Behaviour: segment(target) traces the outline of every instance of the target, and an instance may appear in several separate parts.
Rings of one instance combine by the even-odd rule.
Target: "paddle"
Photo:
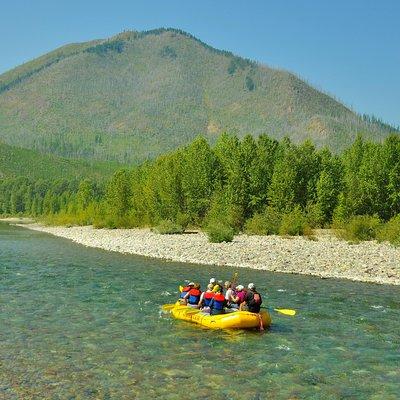
[[[260,307],[264,309],[272,310],[281,314],[289,316],[295,316],[296,312],[295,310],[291,309],[281,309],[269,307]]]
[[[231,280],[231,288],[235,288],[237,279],[238,277],[238,272],[235,272],[232,277]]]

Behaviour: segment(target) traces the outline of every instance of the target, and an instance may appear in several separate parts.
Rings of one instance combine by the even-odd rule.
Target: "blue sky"
[[[400,125],[400,0],[285,0],[265,1],[215,0],[184,1],[172,0],[157,1],[113,0],[71,0],[67,1],[47,0],[1,0],[0,9],[2,20],[0,27],[0,73],[64,44],[108,37],[125,30],[145,30],[160,27],[180,28],[191,33],[203,41],[217,48],[229,50],[239,55],[256,60],[268,65],[292,71],[316,87],[331,94],[358,112],[373,114],[394,125]]]

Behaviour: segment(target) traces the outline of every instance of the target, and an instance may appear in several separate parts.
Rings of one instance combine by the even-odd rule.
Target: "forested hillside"
[[[102,180],[110,177],[115,170],[120,166],[116,163],[111,163],[80,160],[74,160],[50,155],[42,154],[31,150],[14,147],[0,142],[0,180],[9,178],[22,177],[33,179],[46,179],[50,180],[55,179],[80,179],[84,177],[98,180]]]
[[[213,144],[221,132],[235,133],[240,138],[249,133],[256,137],[265,133],[278,140],[287,135],[296,144],[309,137],[317,146],[326,145],[336,152],[352,144],[357,133],[362,132],[365,138],[378,141],[395,130],[373,118],[363,118],[329,96],[316,90],[292,74],[267,67],[224,51],[214,49],[188,34],[174,29],[160,29],[146,32],[126,32],[109,39],[66,46],[23,65],[0,76],[0,139],[9,144],[64,156],[125,162],[140,162],[188,143],[200,134]]]
[[[390,136],[381,144],[365,141],[360,137],[340,156],[334,155],[327,149],[317,150],[309,141],[297,146],[285,138],[280,142],[262,134],[257,140],[248,135],[241,140],[234,136],[222,134],[212,148],[202,136],[187,146],[129,170],[121,169],[104,185],[85,179],[79,181],[58,181],[48,182],[23,179],[0,181],[0,214],[47,215],[55,223],[93,224],[103,227],[165,226],[167,231],[181,230],[187,226],[215,227],[232,232],[246,231],[250,233],[267,234],[276,233],[303,234],[306,226],[313,228],[346,223],[355,217],[367,216],[366,236],[370,235],[370,223],[374,226],[383,221],[396,220],[396,241],[400,232],[400,137]]]

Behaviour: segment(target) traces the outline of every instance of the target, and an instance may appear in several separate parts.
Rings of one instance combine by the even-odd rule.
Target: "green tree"
[[[383,171],[384,181],[387,196],[386,197],[386,201],[385,214],[381,216],[387,220],[400,213],[400,139],[398,135],[391,135],[386,138],[382,146]]]
[[[119,218],[125,217],[129,212],[131,204],[131,190],[130,183],[129,174],[126,170],[122,169],[115,172],[111,180],[108,185],[106,193],[106,200],[108,207],[108,213],[112,216]]]
[[[80,182],[77,194],[77,202],[80,209],[85,210],[89,205],[91,203],[95,200],[96,196],[96,185],[92,181],[88,179],[85,179]]]
[[[175,221],[179,213],[183,212],[184,206],[184,202],[182,184],[182,153],[178,151],[174,153],[159,157],[152,165],[148,174],[146,184],[147,205],[150,218],[154,223],[160,220],[167,219]]]
[[[296,203],[300,205],[304,209],[309,202],[312,203],[316,201],[316,187],[321,168],[321,157],[316,151],[314,146],[310,141],[306,141],[295,150],[296,176],[296,183],[295,187],[296,193]]]
[[[276,210],[280,212],[287,212],[292,210],[296,203],[297,187],[297,170],[296,155],[293,146],[289,143],[283,142],[279,150],[280,154],[278,159],[275,164],[270,186],[269,185],[268,194],[269,204]]]
[[[59,207],[58,205],[57,198],[50,188],[46,193],[43,199],[43,207],[42,211],[44,215],[54,214],[59,211]]]
[[[22,193],[16,190],[11,193],[10,202],[11,203],[10,212],[13,214],[19,214],[24,212],[24,199]]]
[[[256,212],[261,212],[267,204],[268,200],[268,192],[272,177],[277,156],[278,144],[276,140],[272,139],[265,135],[261,135],[258,139],[256,149],[256,153],[249,167],[248,178],[249,207],[252,215]]]
[[[209,207],[214,188],[217,165],[215,157],[208,143],[203,137],[199,137],[183,150],[182,155],[182,170],[184,171],[182,177],[182,192],[184,197],[185,207],[186,211],[194,222],[200,222],[204,217]]]
[[[338,203],[339,195],[343,188],[343,167],[339,158],[332,156],[329,150],[325,149],[320,152],[322,170],[319,176],[316,186],[316,204],[323,218],[323,223],[331,222],[333,213]]]
[[[337,204],[338,198],[339,193],[338,192],[337,184],[334,180],[332,176],[325,170],[321,172],[316,188],[317,194],[317,204],[321,212],[325,223],[331,220],[333,212]]]
[[[236,136],[229,135],[224,132],[219,138],[215,146],[214,151],[217,157],[220,166],[218,178],[218,192],[223,193],[226,212],[232,212],[229,210],[235,210],[233,214],[241,217],[234,224],[239,227],[243,222],[249,202],[248,193],[249,188],[248,185],[249,171],[250,165],[255,149],[254,142],[247,137],[242,145]]]

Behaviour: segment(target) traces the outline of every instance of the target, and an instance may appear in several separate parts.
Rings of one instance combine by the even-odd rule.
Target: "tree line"
[[[400,213],[400,140],[398,135],[388,136],[383,143],[375,143],[363,140],[360,135],[349,148],[340,155],[333,154],[326,148],[318,149],[309,141],[296,145],[286,138],[278,141],[263,134],[257,138],[247,135],[243,139],[223,133],[212,147],[204,137],[199,137],[186,146],[130,169],[119,169],[107,183],[100,183],[86,179],[80,180],[35,181],[24,178],[0,180],[0,215],[48,216],[58,223],[94,224],[100,227],[122,227],[155,226],[164,221],[170,221],[182,227],[190,226],[205,227],[216,222],[237,232],[248,229],[264,231],[256,225],[267,225],[273,221],[282,221],[286,215],[298,215],[312,227],[325,227],[334,223],[346,222],[354,215],[370,215],[386,222]]]

